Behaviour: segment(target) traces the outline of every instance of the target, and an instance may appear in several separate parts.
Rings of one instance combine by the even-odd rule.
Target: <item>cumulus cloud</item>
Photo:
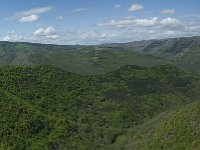
[[[158,17],[146,18],[142,18],[127,17],[117,20],[111,20],[107,22],[101,23],[100,22],[99,26],[107,28],[111,28],[113,32],[122,32],[121,36],[127,37],[127,39],[131,39],[134,40],[134,37],[138,37],[137,40],[141,40],[155,38],[162,38],[175,37],[186,36],[199,35],[200,33],[200,24],[196,23],[197,24],[190,24],[185,22],[181,22],[179,19],[175,18],[168,17],[163,19],[159,19]]]
[[[181,22],[177,19],[176,18],[172,18],[168,17],[169,18],[166,18],[162,20],[161,19],[160,26],[161,28],[168,29],[179,30],[183,28],[183,26]]]
[[[167,9],[160,12],[162,14],[175,14],[176,12],[176,10],[174,9]]]
[[[22,41],[26,39],[24,36],[16,34],[15,31],[10,31],[12,32],[8,32],[7,35],[6,35],[0,39],[3,41],[12,41],[10,42]]]
[[[34,36],[38,37],[42,37],[52,39],[59,39],[60,37],[57,33],[55,29],[54,28],[50,26],[51,27],[45,28],[40,28],[36,30],[33,34]]]
[[[171,18],[170,17],[163,19],[161,22],[161,24],[167,25],[180,24],[180,21],[178,19],[174,18]]]
[[[32,15],[26,16],[19,19],[19,22],[24,23],[29,22],[33,22],[38,20],[39,18],[39,16],[34,14]]]
[[[161,20],[157,17],[148,18],[138,19],[131,17],[127,17],[119,20],[111,20],[107,22],[103,23],[100,23],[99,26],[109,27],[114,28],[125,29],[129,29],[129,30],[137,27],[140,28],[153,28],[169,30],[181,30],[183,27],[182,23],[177,19],[175,18],[171,18],[169,17]]]
[[[152,17],[154,18],[144,19],[135,19],[136,25],[138,26],[142,26],[149,27],[156,26],[158,23],[158,17]]]
[[[40,43],[63,44],[97,44],[115,42],[126,42],[138,40],[158,39],[162,38],[175,37],[187,36],[200,35],[200,25],[198,22],[194,23],[189,23],[183,22],[176,18],[167,17],[163,19],[158,17],[144,18],[137,18],[130,16],[117,20],[111,20],[100,24],[92,31],[66,31],[58,32],[54,27],[50,26],[46,28],[40,28],[36,30],[36,31],[29,35],[17,34],[13,31],[6,34],[5,36],[1,37],[1,40],[8,41],[23,41]]]
[[[74,13],[87,11],[91,9],[91,8],[86,7],[84,8],[78,8],[71,10],[71,13]]]
[[[144,9],[143,5],[139,4],[134,4],[127,10],[133,12],[140,11]]]

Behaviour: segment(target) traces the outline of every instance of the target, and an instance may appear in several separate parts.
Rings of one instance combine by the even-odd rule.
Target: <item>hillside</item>
[[[169,39],[155,40],[139,41],[127,43],[117,44],[108,44],[105,46],[109,46],[115,48],[122,48],[125,50],[142,54],[146,54],[172,61],[172,62],[176,62],[175,64],[180,67],[184,68],[191,71],[195,71],[199,72],[200,60],[199,62],[200,52],[200,37],[187,37],[183,38],[173,38]]]
[[[181,38],[176,38],[162,39],[154,40],[138,41],[127,43],[105,44],[105,46],[116,47],[121,47],[127,50],[137,52],[146,54],[150,54],[165,58],[169,58],[171,59],[175,57],[174,55],[184,54],[186,52],[191,51],[195,49],[199,48],[200,44],[199,46],[200,37],[183,37]]]
[[[0,150],[9,149],[13,150],[24,149],[38,149],[62,150],[67,149],[78,150],[103,149],[101,150],[118,149],[140,149],[199,149],[198,117],[200,81],[200,76],[196,74],[199,70],[199,37],[193,37],[191,38],[186,38],[155,40],[144,41],[121,44],[110,44],[90,46],[84,46],[78,45],[74,46],[50,45],[26,43],[22,43],[0,42],[0,107],[1,111],[0,116]],[[196,71],[193,73],[185,70]]]
[[[98,46],[84,46],[76,45],[78,46],[46,45],[42,44],[22,43],[0,42],[0,66],[12,65],[23,66],[48,65],[52,65],[61,68],[65,70],[70,71],[81,74],[98,74],[112,71],[118,69],[123,66],[128,65],[132,65],[149,66],[159,64],[167,64],[172,63],[161,59],[160,58],[148,55],[143,55],[132,52],[125,51],[121,48],[114,48]]]
[[[0,108],[0,150],[200,150],[200,0],[63,0],[0,0]]]
[[[165,39],[159,40],[155,40],[139,41],[128,43],[120,44],[107,44],[90,46],[76,45],[70,45],[66,46],[62,45],[50,45],[27,43],[22,43],[0,42],[0,66],[11,65],[25,66],[46,65],[53,65],[60,68],[77,73],[82,74],[97,74],[109,72],[118,69],[123,66],[128,65],[151,66],[159,64],[173,64],[177,66],[190,71],[194,71],[199,72],[200,60],[199,62],[200,52],[200,37],[187,37],[185,38]]]
[[[112,148],[116,149],[139,150],[158,150],[162,149],[166,150],[171,149],[175,150],[179,149],[184,150],[192,149],[197,150],[200,148],[200,144],[199,137],[200,136],[199,129],[199,113],[200,105],[199,101],[194,103],[193,103],[175,110],[165,112],[161,114],[153,119],[149,121],[129,132],[129,134],[118,137],[118,139]],[[122,139],[125,139],[124,142]],[[120,142],[121,139],[121,143]]]
[[[0,143],[1,149],[50,149],[55,150],[72,149],[109,149],[110,146],[119,144],[118,141],[121,136],[152,119],[165,111],[169,111],[178,107],[183,106],[196,100],[199,95],[199,77],[180,70],[172,66],[165,65],[163,66],[151,67],[127,66],[115,71],[102,75],[85,76],[65,71],[55,67],[48,66],[26,67],[19,67],[9,66],[0,68],[0,91],[1,97],[0,105],[1,111],[0,115],[1,119],[0,138]],[[183,143],[188,144],[187,139]]]

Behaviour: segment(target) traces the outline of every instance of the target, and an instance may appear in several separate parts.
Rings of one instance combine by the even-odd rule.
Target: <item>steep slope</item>
[[[148,68],[135,66],[127,66],[115,71],[103,75],[87,76],[80,75],[73,73],[67,72],[57,68],[49,66],[27,67],[13,67],[9,66],[0,68],[0,91],[2,95],[0,101],[0,105],[1,111],[0,115],[2,128],[0,128],[0,141],[1,149],[59,149],[109,149],[109,145],[115,144],[120,137],[136,127],[153,118],[164,111],[172,109],[193,102],[199,95],[197,87],[198,78],[189,73],[181,71],[174,67],[170,66],[166,66],[152,67]]]
[[[1,111],[0,115],[1,119],[0,122],[1,126],[0,131],[0,149],[4,150],[5,149],[22,149],[20,150],[27,149],[40,149],[44,146],[40,144],[43,142],[50,147],[51,147],[55,146],[53,145],[54,137],[51,136],[51,132],[58,132],[59,130],[55,128],[56,124],[60,122],[60,120],[59,119],[54,117],[55,116],[49,116],[45,115],[39,111],[38,107],[32,105],[25,101],[20,98],[17,97],[2,89],[0,89],[0,96],[1,94],[0,103],[0,107]],[[43,147],[46,148],[48,147]]]
[[[200,58],[200,37],[186,37],[184,38],[175,38],[169,39],[155,40],[141,41],[128,43],[120,44],[108,44],[107,46],[113,47],[114,48],[119,47],[129,51],[136,52],[142,54],[146,54],[151,55],[168,60],[173,61],[171,62],[176,62],[175,64],[180,67],[187,69],[191,71],[195,71],[199,72],[200,61],[199,56]]]
[[[168,111],[163,113],[151,120],[140,126],[139,126],[132,131],[130,131],[129,136],[125,135],[118,137],[118,140],[112,148],[118,149],[137,150],[162,150],[160,149],[167,150],[179,150],[177,149],[186,150],[191,149],[198,150],[200,147],[200,134],[199,129],[200,119],[199,114],[200,116],[200,103],[199,101],[180,108],[176,110]],[[121,139],[121,143],[120,142]]]
[[[116,44],[109,44],[106,46],[115,47],[120,47],[130,51],[132,51],[146,54],[150,54],[164,58],[166,58],[171,59],[175,57],[174,55],[182,55],[186,52],[190,51],[191,49],[195,49],[199,48],[200,44],[199,45],[200,39],[200,37],[185,37],[181,38],[176,38],[164,39],[156,40],[138,41],[128,43]]]

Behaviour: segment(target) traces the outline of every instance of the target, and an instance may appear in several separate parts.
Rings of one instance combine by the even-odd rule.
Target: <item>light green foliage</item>
[[[129,131],[152,119],[159,114],[167,110],[173,109],[186,104],[192,102],[198,94],[195,89],[198,78],[193,76],[189,73],[181,71],[174,67],[166,65],[164,66],[152,67],[148,68],[135,66],[127,66],[115,71],[102,75],[94,75],[86,76],[64,71],[55,67],[48,66],[28,67],[19,67],[9,66],[0,68],[0,110],[0,122],[1,126],[0,131],[0,144],[3,149],[73,149],[81,149],[85,150],[94,149],[108,149],[114,145],[120,148],[120,146],[127,146],[126,144],[132,137]],[[159,134],[163,130],[158,130]],[[195,92],[194,96],[190,95]]]
[[[159,115],[153,119],[136,128],[135,130],[129,132],[129,135],[127,134],[126,138],[129,138],[129,142],[125,143],[121,143],[121,145],[117,147],[123,147],[128,150],[162,150],[160,149],[169,150],[186,150],[191,149],[198,150],[200,147],[200,134],[199,125],[200,121],[199,117],[200,109],[200,105],[199,101],[194,103],[193,103],[183,107],[178,108],[178,109],[165,112]]]

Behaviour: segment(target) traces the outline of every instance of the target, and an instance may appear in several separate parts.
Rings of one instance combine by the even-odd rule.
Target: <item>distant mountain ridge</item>
[[[84,74],[92,74],[103,73],[111,71],[119,68],[125,65],[136,65],[145,66],[161,64],[173,64],[175,65],[191,71],[200,71],[200,37],[188,37],[167,39],[155,40],[138,41],[127,43],[120,43],[85,46],[87,45],[59,45],[43,44],[20,42],[0,42],[0,66],[11,65],[32,66],[37,65],[48,64],[52,65],[74,72]]]
[[[200,69],[200,38],[199,36],[195,36],[193,37],[173,38],[157,40],[136,41],[136,42],[113,44],[107,44],[106,46],[120,47],[128,51],[135,52],[146,55],[150,55],[172,61],[172,62],[176,62],[180,67],[185,68],[192,71],[197,71],[197,73]]]
[[[123,66],[130,64],[131,65],[140,65],[145,66],[170,63],[157,57],[152,56],[148,55],[144,55],[138,54],[134,52],[125,51],[121,48],[114,48],[98,46],[72,46],[46,45],[40,44],[24,43],[0,42],[0,65],[3,66],[9,65],[20,66],[26,66],[47,65],[51,65],[70,71],[77,73],[84,74],[96,74],[103,73],[118,69]]]

